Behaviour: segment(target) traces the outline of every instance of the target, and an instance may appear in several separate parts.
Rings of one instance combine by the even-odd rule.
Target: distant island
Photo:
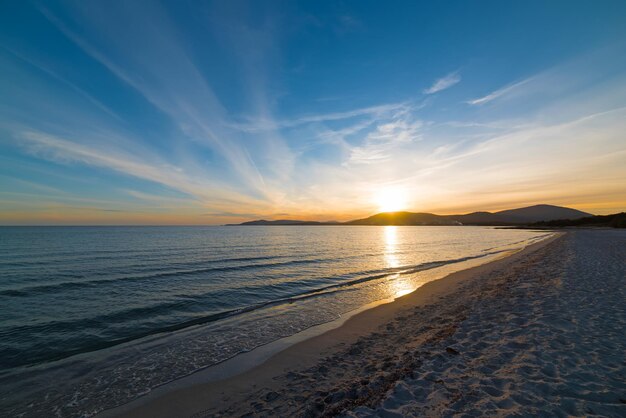
[[[250,226],[292,226],[315,225],[372,225],[383,226],[387,225],[406,226],[445,226],[464,225],[487,226],[503,226],[518,225],[544,227],[573,226],[582,226],[587,225],[623,227],[626,222],[626,214],[621,214],[598,216],[574,209],[551,205],[541,204],[526,207],[495,212],[475,212],[467,214],[453,215],[439,215],[430,213],[396,212],[384,212],[365,218],[342,222],[331,221],[327,222],[292,220],[257,220],[245,222],[238,224],[229,224],[229,226],[239,225]]]

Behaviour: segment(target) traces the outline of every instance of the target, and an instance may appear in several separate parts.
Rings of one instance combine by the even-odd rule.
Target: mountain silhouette
[[[379,213],[366,218],[353,220],[345,222],[326,222],[291,220],[259,220],[244,222],[237,225],[283,226],[302,225],[403,225],[409,226],[414,225],[520,225],[557,220],[574,220],[594,215],[574,209],[551,205],[542,204],[532,206],[495,212],[476,212],[458,215],[440,215],[429,213],[416,213],[404,211]]]

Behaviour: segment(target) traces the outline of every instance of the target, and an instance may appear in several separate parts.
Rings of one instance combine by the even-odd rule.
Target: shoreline
[[[504,267],[539,250],[566,234],[557,233],[516,251],[510,251],[491,260],[450,273],[427,283],[408,294],[393,300],[378,301],[364,306],[333,321],[315,326],[289,337],[278,340],[232,358],[221,363],[153,389],[150,393],[125,404],[99,413],[98,417],[130,416],[134,417],[207,416],[217,413],[215,405],[240,404],[246,396],[262,387],[271,395],[277,387],[276,381],[280,375],[292,373],[357,342],[362,337],[372,333],[382,326],[388,323],[402,311],[415,307],[424,306],[456,291],[461,284],[466,284],[490,272]]]

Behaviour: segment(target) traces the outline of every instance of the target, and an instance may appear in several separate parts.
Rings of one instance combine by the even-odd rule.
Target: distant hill
[[[505,217],[501,217],[494,213],[488,212],[476,212],[462,215],[447,215],[448,218],[459,222],[465,225],[508,225],[510,224]]]
[[[461,225],[458,221],[453,220],[443,216],[427,213],[395,212],[387,212],[374,215],[367,218],[350,221],[345,223],[347,225]]]
[[[494,226],[505,225],[524,225],[561,219],[574,220],[594,216],[588,213],[569,208],[550,205],[535,205],[527,207],[496,212],[477,212],[459,215],[438,215],[430,213],[396,212],[384,212],[366,218],[343,222],[324,222],[293,220],[277,220],[273,221],[259,220],[245,222],[237,225],[285,226],[302,225],[490,225]]]
[[[450,215],[449,218],[456,220],[464,224],[483,225],[498,225],[523,224],[554,220],[559,219],[577,219],[585,217],[592,216],[591,214],[570,208],[542,204],[521,208],[501,211],[493,213],[489,212],[478,212],[462,215]]]
[[[522,223],[546,221],[557,219],[577,219],[585,217],[593,216],[592,214],[569,208],[543,204],[517,209],[506,210],[495,213],[500,217],[503,217],[509,221]]]

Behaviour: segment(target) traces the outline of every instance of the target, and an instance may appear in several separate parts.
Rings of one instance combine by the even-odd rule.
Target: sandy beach
[[[105,412],[104,416],[151,417],[267,416],[388,416],[626,416],[626,285],[626,232],[610,230],[579,230],[557,235],[500,260],[449,275],[393,302],[360,313],[338,328],[291,346],[257,367],[225,380],[198,384]]]

